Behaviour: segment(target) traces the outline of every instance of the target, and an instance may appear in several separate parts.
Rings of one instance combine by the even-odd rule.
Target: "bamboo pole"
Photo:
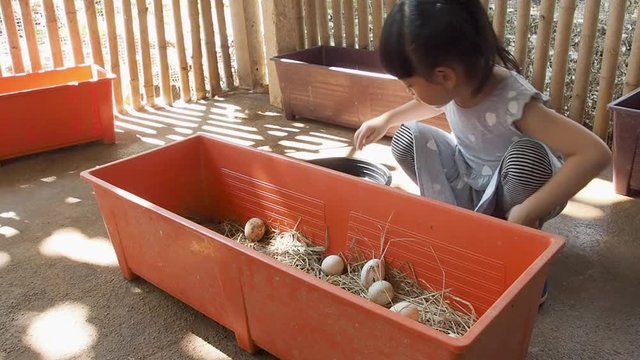
[[[203,65],[202,58],[202,49],[200,33],[200,28],[198,4],[198,1],[187,1],[188,7],[192,52],[192,62],[195,86],[196,97],[197,101],[206,97],[206,90],[205,86]]]
[[[168,105],[172,103],[172,96],[170,84],[170,76],[167,53],[167,46],[166,35],[164,25],[164,13],[162,0],[154,0],[154,15],[157,44],[158,59],[160,75],[160,87],[162,99],[165,104]]]
[[[180,0],[173,0],[172,5],[174,22],[176,39],[176,49],[178,54],[178,58],[180,71],[181,97],[182,101],[187,102],[191,101],[191,93],[189,81],[189,73],[188,64],[186,58],[184,39],[180,4]]]
[[[342,7],[341,0],[332,0],[333,28],[333,34],[334,42],[335,46],[344,46],[343,26],[343,22]]]
[[[330,39],[328,17],[327,0],[316,0],[316,7],[318,19],[318,26],[319,30],[320,44],[325,45],[330,45]]]
[[[0,0],[0,6],[3,16],[5,29],[7,36],[10,49],[10,53],[12,61],[13,69],[14,74],[24,73],[25,71],[19,39],[11,0]]]
[[[304,0],[304,10],[306,33],[306,47],[313,47],[319,45],[318,32],[318,28],[316,6],[316,0]]]
[[[110,68],[112,73],[116,76],[113,82],[113,88],[114,100],[117,112],[123,112],[123,100],[119,58],[115,14],[113,0],[104,0],[104,11],[107,27],[107,32],[110,60]]]
[[[140,47],[140,51],[142,60],[143,74],[143,86],[145,97],[145,102],[147,106],[155,106],[155,90],[153,82],[153,78],[151,62],[150,44],[148,26],[148,8],[145,0],[137,0],[136,2],[138,14],[138,23]]]
[[[603,139],[607,137],[610,119],[609,112],[607,108],[608,103],[612,100],[613,93],[613,89],[615,82],[615,74],[618,62],[623,26],[623,22],[626,0],[619,0],[610,2],[610,11],[607,23],[607,29],[604,46],[602,67],[600,73],[600,79],[598,93],[598,98],[593,130],[596,135]]]
[[[515,56],[518,63],[524,71],[527,66],[527,53],[529,29],[531,6],[531,0],[518,0],[517,5],[516,35],[515,48]]]
[[[211,0],[201,0],[200,2],[204,36],[205,44],[205,50],[207,61],[207,73],[209,81],[211,95],[212,97],[221,92],[220,77],[218,69],[217,53],[211,6]]]
[[[69,32],[75,64],[77,65],[85,63],[85,59],[83,51],[82,43],[77,17],[77,12],[74,0],[64,0],[64,6],[66,15],[67,23],[67,27]]]
[[[131,101],[132,106],[136,111],[142,108],[139,84],[139,78],[138,67],[136,59],[136,51],[134,35],[131,1],[132,0],[122,0],[124,22],[128,64]]]
[[[55,8],[53,0],[43,0],[44,10],[47,28],[48,39],[54,68],[64,67],[64,59],[63,59],[60,41],[57,25],[58,25]]]
[[[236,65],[239,87],[247,89],[252,89],[254,86],[253,72],[251,68],[251,63],[250,50],[247,37],[247,26],[245,18],[244,3],[245,0],[235,0],[229,3],[233,30],[233,35],[235,47],[236,61]]]
[[[305,48],[304,13],[303,5],[299,0],[293,3],[295,11],[295,16],[297,31],[297,39],[296,50],[300,50]]]
[[[396,4],[397,0],[384,0],[385,12],[388,15]]]
[[[229,89],[234,88],[234,83],[229,48],[225,14],[224,11],[224,5],[223,0],[215,0],[216,12],[216,17],[218,26],[218,30],[220,41],[220,45],[224,71],[225,75],[225,81]]]
[[[504,41],[505,28],[506,20],[507,0],[495,0],[494,5],[495,6],[493,16],[493,27],[499,41],[502,42]]]
[[[344,4],[344,16],[345,38],[345,46],[349,48],[355,48],[355,21],[354,4],[353,0],[346,0]]]
[[[358,25],[358,48],[365,49],[370,47],[369,26],[369,21],[368,0],[358,0],[357,3]]]
[[[489,0],[481,0],[481,2],[483,6],[486,9],[484,10],[488,10],[489,2]]]
[[[382,0],[372,0],[371,3],[372,8],[373,42],[373,48],[379,48],[379,42],[382,29]]]
[[[601,0],[587,0],[583,18],[584,20],[581,32],[579,49],[576,70],[576,75],[572,93],[569,117],[574,120],[582,124],[585,110],[586,97],[588,92],[590,79],[592,72],[591,68],[592,64],[594,46],[599,16]]]
[[[264,37],[262,33],[263,26],[261,9],[259,0],[244,0],[243,4],[244,8],[247,39],[247,43],[249,51],[250,66],[252,73],[253,84],[252,88],[266,86],[266,58],[264,44]]]
[[[90,43],[92,52],[92,56],[93,62],[101,67],[104,67],[104,59],[102,49],[95,4],[95,0],[84,0],[85,11],[90,39]]]
[[[627,73],[623,90],[623,94],[627,94],[640,86],[640,4],[637,10],[636,9],[636,14],[639,14],[636,22],[632,45],[628,60]]]
[[[38,46],[37,38],[31,9],[31,0],[23,0],[18,2],[21,7],[22,21],[28,48],[29,58],[31,67],[31,71],[40,71],[42,67]]]
[[[534,61],[533,78],[532,85],[537,89],[541,91],[543,90],[545,84],[546,74],[549,52],[550,39],[553,22],[553,18],[556,0],[542,0],[539,18],[539,24],[537,34],[537,39],[535,48]]]
[[[569,47],[574,16],[576,8],[576,0],[561,0],[560,5],[558,26],[556,31],[554,53],[552,68],[552,74],[550,90],[550,104],[552,108],[559,112],[562,110],[565,93],[564,95],[566,77],[568,62]]]

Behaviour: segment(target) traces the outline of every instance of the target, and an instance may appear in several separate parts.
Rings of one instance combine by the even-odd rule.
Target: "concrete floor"
[[[117,120],[118,140],[116,146],[93,143],[5,161],[0,171],[0,359],[271,359],[271,355],[261,352],[252,356],[237,347],[232,333],[141,279],[130,282],[122,278],[100,214],[89,186],[79,178],[79,173],[86,169],[147,150],[199,131],[215,134],[240,143],[300,158],[351,154],[350,139],[353,131],[310,121],[287,122],[268,103],[265,95],[233,95],[226,98],[123,116]],[[546,226],[545,230],[567,237],[567,246],[554,261],[550,277],[551,291],[548,302],[540,311],[530,348],[529,359],[640,359],[640,212],[640,201],[614,195],[608,176],[594,181],[574,199],[564,213]],[[387,139],[354,155],[383,163],[393,170],[394,185],[413,193],[417,189],[399,170],[390,155]]]

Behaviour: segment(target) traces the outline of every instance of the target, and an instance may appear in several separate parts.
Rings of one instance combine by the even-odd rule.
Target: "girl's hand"
[[[360,127],[356,132],[354,136],[354,143],[357,150],[361,150],[365,146],[369,144],[373,143],[379,140],[384,136],[387,131],[389,127],[385,121],[385,117],[379,116],[363,123]]]
[[[527,207],[525,203],[523,203],[513,207],[507,215],[507,220],[510,222],[526,226],[533,228],[539,228],[539,219],[533,216]]]

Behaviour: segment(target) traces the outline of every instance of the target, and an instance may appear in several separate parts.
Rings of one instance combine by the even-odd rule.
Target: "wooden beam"
[[[640,17],[636,17],[636,22],[632,45],[628,60],[627,73],[623,90],[623,94],[627,94],[640,86]],[[640,14],[640,4],[636,10],[636,14]]]
[[[556,34],[552,67],[552,74],[550,92],[550,103],[552,108],[561,113],[564,102],[566,75],[567,71],[570,40],[574,16],[576,8],[576,0],[561,0],[560,5],[560,11]]]
[[[96,9],[95,4],[95,0],[84,0],[85,11],[90,38],[90,42],[92,53],[93,62],[99,66],[104,68],[104,61],[99,30]]]
[[[489,0],[481,0],[481,2],[483,6],[486,9],[484,10],[488,10],[489,2]]]
[[[104,11],[107,27],[107,32],[110,60],[110,71],[116,76],[113,82],[113,90],[115,107],[117,112],[121,112],[124,110],[120,66],[116,27],[116,20],[113,0],[104,0]]]
[[[573,87],[569,117],[574,120],[582,124],[584,120],[585,104],[592,72],[591,68],[592,64],[595,39],[597,34],[597,30],[601,0],[587,0],[583,17],[583,25],[580,37],[575,80]]]
[[[265,35],[266,53],[268,58],[287,52],[295,51],[297,46],[299,29],[294,21],[296,14],[295,9],[290,6],[290,0],[264,0],[262,4],[263,6],[263,15],[265,30]],[[282,107],[280,87],[274,63],[270,61],[268,68],[270,101],[272,105]]]
[[[160,87],[162,99],[165,105],[170,105],[172,102],[172,96],[170,84],[170,75],[168,61],[166,35],[164,25],[164,13],[162,0],[154,0],[154,15],[157,44],[158,59],[160,76]]]
[[[502,42],[504,41],[505,28],[506,20],[507,0],[495,0],[494,3],[493,24],[494,30],[496,34],[499,41]]]
[[[332,5],[333,27],[333,37],[335,46],[344,46],[343,25],[342,5],[341,0],[332,0]]]
[[[304,19],[306,31],[306,48],[317,46],[319,43],[318,25],[317,18],[316,4],[316,0],[304,0]]]
[[[296,48],[298,50],[305,49],[305,42],[304,19],[304,12],[303,5],[300,1],[296,1],[292,3],[292,5],[296,14],[296,25],[298,30],[297,32],[298,36],[298,40]]]
[[[346,0],[344,4],[344,16],[345,38],[345,46],[349,48],[355,48],[356,41],[355,34],[355,19],[354,4],[353,0]]]
[[[368,0],[358,0],[357,3],[358,25],[358,48],[363,49],[368,49],[370,46],[369,22]]]
[[[11,0],[0,0],[0,7],[2,11],[4,25],[8,40],[12,62],[14,74],[24,73],[25,71],[22,55],[22,51],[20,45],[16,23],[14,16],[14,12]]]
[[[176,40],[176,47],[180,71],[180,82],[181,98],[183,102],[191,102],[191,93],[189,79],[189,70],[185,51],[185,47],[182,23],[182,19],[180,5],[180,0],[172,0],[173,17],[174,21]]]
[[[19,2],[21,9],[22,21],[28,48],[31,71],[40,71],[42,68],[37,39],[34,23],[31,8],[31,0],[23,0]]]
[[[600,78],[598,92],[598,98],[593,130],[596,135],[603,139],[607,138],[610,120],[610,114],[607,106],[612,100],[615,81],[615,75],[618,63],[623,27],[623,22],[625,11],[626,0],[610,1],[610,10],[607,22],[607,30],[605,39],[602,65],[600,73]]]
[[[150,44],[148,26],[148,8],[145,0],[137,0],[136,2],[138,14],[138,24],[140,47],[140,51],[142,60],[143,74],[143,86],[145,97],[145,102],[147,106],[155,106],[155,91],[153,79],[151,60]]]
[[[384,0],[385,12],[386,15],[388,15],[396,4],[397,0]]]
[[[379,47],[379,43],[382,30],[383,23],[382,10],[382,0],[371,0],[372,12],[373,37],[373,47],[374,49]]]
[[[136,50],[134,34],[132,13],[131,0],[122,0],[125,36],[129,74],[129,75],[131,105],[136,110],[140,110],[142,107],[139,83],[138,67],[136,59]]]
[[[211,0],[200,0],[200,12],[202,16],[202,20],[205,46],[205,51],[207,62],[207,73],[209,81],[211,95],[212,97],[221,92],[220,77],[218,67],[217,53],[218,55],[215,39],[215,31],[213,23]]]
[[[85,63],[85,59],[83,51],[82,43],[77,17],[77,12],[74,0],[64,0],[64,4],[68,29],[71,42],[75,65],[83,64]]]
[[[191,40],[192,60],[193,72],[195,85],[196,99],[199,100],[206,97],[206,93],[204,77],[204,73],[202,59],[202,49],[200,33],[200,28],[198,4],[198,1],[187,1],[188,8]]]
[[[58,29],[58,23],[54,4],[52,0],[43,0],[44,10],[47,28],[47,32],[48,36],[50,49],[54,67],[55,68],[63,67],[64,63]]]
[[[550,40],[553,23],[553,19],[556,0],[542,0],[540,11],[536,45],[535,47],[533,76],[532,85],[541,92],[544,88],[549,54]]]
[[[318,19],[318,25],[320,40],[320,44],[325,45],[330,45],[330,38],[328,17],[327,0],[316,0],[316,7]]]
[[[260,0],[244,0],[245,19],[247,28],[247,41],[249,48],[249,53],[253,82],[253,88],[258,87],[263,87],[267,85],[266,76],[266,59],[264,47],[264,38],[262,32],[263,27],[260,6]],[[291,21],[295,22],[295,18],[292,18]]]
[[[518,0],[517,5],[516,35],[514,56],[524,72],[528,66],[527,55],[528,42],[530,18],[531,6],[531,0]]]
[[[235,0],[229,3],[231,14],[233,32],[236,54],[236,66],[239,85],[242,88],[249,89],[253,89],[254,85],[253,73],[251,68],[250,51],[248,42],[248,38],[244,7],[244,0]]]
[[[223,0],[215,0],[216,10],[216,16],[220,41],[220,45],[224,71],[225,75],[224,76],[227,88],[231,89],[235,86],[234,82],[232,69],[230,56],[230,52],[228,42],[226,19]]]

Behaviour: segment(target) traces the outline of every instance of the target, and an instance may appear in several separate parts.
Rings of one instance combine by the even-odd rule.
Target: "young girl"
[[[391,147],[393,155],[402,168],[418,185],[423,196],[506,219],[512,222],[537,228],[560,212],[568,200],[606,167],[610,160],[610,150],[600,139],[577,123],[545,107],[547,99],[524,79],[514,58],[499,43],[480,0],[402,0],[393,8],[384,25],[380,47],[381,61],[387,72],[403,81],[414,97],[412,101],[364,123],[355,134],[354,140],[357,150],[380,139],[391,126],[402,125],[392,139]],[[416,121],[436,116],[442,112],[446,114],[452,133],[448,133]]]
[[[544,222],[558,215],[569,199],[605,168],[610,160],[610,151],[602,141],[582,126],[545,107],[547,99],[522,77],[516,61],[499,43],[480,0],[401,0],[387,17],[381,38],[380,50],[382,63],[387,72],[402,80],[415,98],[410,102],[364,123],[355,134],[354,140],[357,150],[380,139],[391,126],[402,125],[391,140],[392,153],[399,164],[419,186],[421,195],[539,229]],[[415,121],[436,116],[442,112],[446,114],[452,134]],[[547,299],[546,281],[540,303]]]

